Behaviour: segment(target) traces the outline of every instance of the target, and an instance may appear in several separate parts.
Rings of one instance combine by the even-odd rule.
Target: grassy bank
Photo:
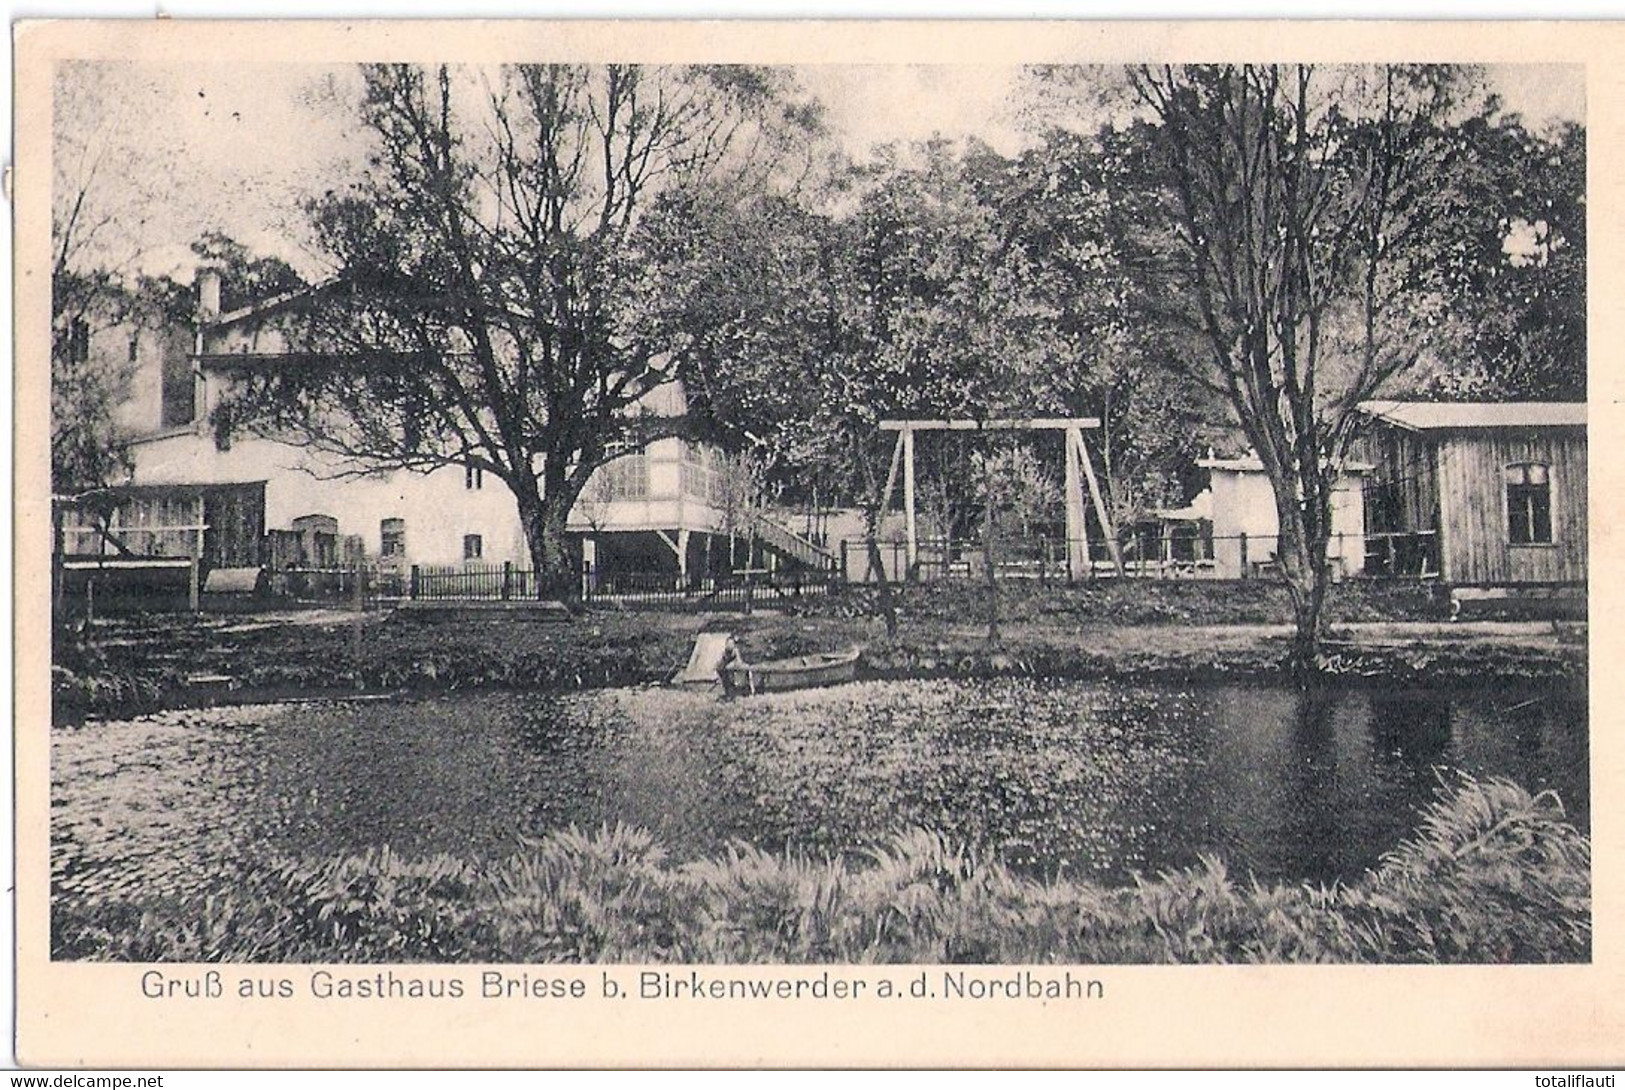
[[[1001,621],[1014,624],[1035,623],[1148,626],[1167,625],[1227,626],[1288,623],[1293,615],[1285,585],[1273,580],[1189,580],[1101,579],[1076,583],[1007,580],[998,585],[998,604]],[[1330,623],[1448,620],[1449,599],[1436,584],[1416,581],[1349,580],[1332,586],[1325,606]],[[894,588],[902,614],[912,622],[969,623],[984,622],[988,611],[986,586],[978,580],[918,584]],[[807,599],[799,608],[806,615],[879,616],[878,592],[871,586],[854,586],[830,599]]]
[[[131,714],[196,700],[186,683],[190,675],[212,672],[230,677],[238,699],[368,691],[445,691],[476,688],[562,690],[659,683],[680,667],[701,628],[724,628],[738,634],[748,659],[764,659],[861,643],[868,671],[877,677],[1237,677],[1277,675],[1290,649],[1283,622],[1288,613],[1283,589],[1267,582],[1100,582],[1072,587],[1007,584],[999,594],[1001,639],[995,646],[986,639],[987,593],[974,583],[901,589],[897,633],[886,633],[872,588],[852,588],[831,597],[773,600],[753,615],[595,609],[567,624],[480,620],[415,623],[374,613],[359,621],[338,613],[242,618],[142,617],[102,622],[90,643],[59,646],[53,677],[56,719],[63,722],[97,714]],[[1449,626],[1439,619],[1447,611],[1431,587],[1415,584],[1346,583],[1336,587],[1328,608],[1334,625],[1363,627],[1361,632],[1335,630],[1320,663],[1324,674],[1429,681],[1485,677],[1584,678],[1586,658],[1583,640],[1488,639],[1472,626]],[[1421,622],[1429,632],[1380,630]]]
[[[53,901],[52,949],[56,958],[154,961],[719,962],[861,963],[1580,962],[1590,958],[1590,846],[1550,795],[1533,796],[1505,780],[1463,781],[1453,795],[1427,810],[1416,833],[1359,882],[1329,887],[1263,884],[1231,875],[1218,860],[1122,888],[1030,880],[924,830],[899,833],[861,857],[821,860],[738,847],[724,856],[693,862],[675,861],[644,831],[623,828],[552,835],[494,867],[478,867],[447,854],[417,860],[376,853],[258,864],[212,893],[169,901]]]

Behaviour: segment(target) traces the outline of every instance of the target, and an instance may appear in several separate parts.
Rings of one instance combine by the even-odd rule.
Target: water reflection
[[[1120,881],[1217,855],[1240,873],[1322,881],[1355,877],[1415,829],[1415,814],[1452,770],[1511,777],[1533,791],[1555,789],[1583,829],[1589,823],[1585,694],[1561,688],[1487,687],[1450,693],[1339,687],[1306,694],[1278,686],[924,681],[868,684],[724,703],[707,696],[647,690],[546,697],[518,694],[454,695],[398,704],[365,703],[182,713],[56,732],[53,737],[53,869],[59,893],[172,888],[228,874],[235,861],[264,854],[315,855],[383,847],[408,855],[447,851],[465,858],[497,858],[548,829],[619,822],[651,827],[677,856],[709,855],[735,839],[822,855],[858,850],[888,831],[919,824],[995,853],[1023,871]]]

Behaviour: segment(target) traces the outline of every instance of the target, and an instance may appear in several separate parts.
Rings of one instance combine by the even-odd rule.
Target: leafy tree
[[[1048,401],[1067,414],[1100,418],[1103,429],[1088,439],[1099,453],[1102,483],[1115,520],[1121,527],[1154,508],[1180,502],[1188,495],[1188,467],[1213,431],[1214,400],[1184,369],[1188,346],[1161,322],[1146,319],[1165,305],[1166,283],[1161,277],[1139,275],[1132,255],[1153,252],[1166,243],[1164,219],[1146,191],[1142,141],[1108,130],[1086,135],[1055,127],[1011,167],[1011,183],[998,195],[1003,215],[1016,223],[1015,232],[1048,310],[1032,334],[1047,340],[1047,364],[1032,377]]]
[[[1422,394],[1455,399],[1496,400],[1583,400],[1586,392],[1586,322],[1585,129],[1569,123],[1548,134],[1533,133],[1515,116],[1472,116],[1449,134],[1456,144],[1445,202],[1426,230],[1444,274],[1449,314],[1441,356],[1415,380]]]
[[[1295,613],[1299,665],[1311,664],[1322,633],[1322,605],[1331,574],[1324,559],[1331,532],[1331,496],[1359,421],[1356,405],[1415,362],[1441,316],[1440,271],[1425,241],[1453,149],[1446,130],[1463,91],[1460,71],[1435,67],[1222,66],[1141,68],[1132,73],[1133,87],[1150,117],[1147,185],[1158,196],[1173,245],[1162,255],[1143,255],[1169,287],[1165,315],[1203,349],[1191,357],[1197,375],[1225,396],[1273,486],[1279,525],[1279,557]]]
[[[364,469],[476,465],[512,491],[540,583],[551,593],[568,593],[573,569],[565,544],[566,517],[592,473],[619,453],[680,429],[681,422],[641,410],[647,396],[682,373],[698,339],[654,324],[643,219],[655,200],[702,189],[710,193],[753,190],[790,155],[789,133],[816,125],[816,114],[794,100],[782,75],[761,69],[527,65],[495,71],[374,64],[364,69],[363,127],[374,148],[366,175],[311,206],[316,235],[338,271],[304,312],[290,365],[251,373],[235,413],[254,428],[301,439]]]
[[[744,208],[704,201],[657,220],[669,322],[706,332],[690,388],[727,440],[766,449],[786,489],[841,497],[863,509],[876,532],[894,436],[878,431],[880,419],[899,416],[1104,415],[1108,468],[1121,467],[1121,508],[1180,499],[1173,466],[1189,461],[1196,435],[1175,385],[1136,358],[1137,336],[1127,304],[1133,281],[1119,268],[1102,157],[1087,143],[1058,132],[1043,146],[1012,160],[974,143],[960,149],[941,141],[883,155],[875,165],[833,172],[828,189],[802,201],[759,202]],[[972,453],[994,454],[986,436],[931,434],[917,449],[919,508],[931,523],[959,539],[977,534],[984,487]]]

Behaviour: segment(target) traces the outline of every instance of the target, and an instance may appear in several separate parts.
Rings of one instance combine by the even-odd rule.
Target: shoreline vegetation
[[[853,587],[831,596],[766,601],[752,614],[597,607],[564,624],[481,619],[416,622],[381,612],[358,614],[319,610],[194,617],[157,615],[101,620],[89,639],[59,640],[53,667],[53,718],[58,724],[197,704],[375,693],[498,689],[554,691],[664,683],[683,664],[699,631],[735,632],[748,659],[768,659],[862,645],[865,676],[878,679],[1021,676],[1060,678],[1208,679],[1285,676],[1292,647],[1285,590],[1263,583],[1191,583],[1000,588],[1000,639],[988,641],[982,587],[898,587],[898,631],[888,636],[873,588]],[[1329,600],[1330,630],[1316,666],[1324,678],[1455,684],[1494,678],[1586,682],[1587,667],[1584,623],[1452,622],[1436,589],[1422,585],[1343,584]],[[200,674],[216,679],[206,690],[194,684]]]
[[[1070,880],[1033,881],[923,829],[898,832],[866,852],[829,860],[738,845],[718,856],[692,861],[674,860],[648,832],[625,826],[550,834],[494,865],[477,866],[447,853],[411,860],[384,851],[252,863],[208,893],[170,899],[52,900],[52,957],[59,959],[164,962],[436,962],[1111,964],[1176,963],[1572,963],[1590,960],[1590,840],[1567,821],[1560,801],[1549,792],[1533,796],[1508,780],[1463,778],[1421,814],[1418,830],[1357,881],[1327,886],[1262,882],[1230,874],[1218,859],[1114,888]]]

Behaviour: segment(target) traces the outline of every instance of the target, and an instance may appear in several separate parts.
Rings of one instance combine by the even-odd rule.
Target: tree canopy
[[[306,311],[296,362],[250,375],[238,416],[283,435],[292,432],[358,466],[430,470],[443,465],[472,465],[504,482],[514,494],[534,562],[552,590],[568,584],[565,519],[591,473],[620,452],[678,428],[682,422],[646,411],[645,397],[681,373],[693,339],[650,335],[644,217],[659,197],[673,203],[690,190],[754,189],[766,184],[792,151],[789,134],[817,124],[781,73],[743,68],[525,65],[490,71],[404,65],[367,66],[361,121],[375,148],[366,175],[311,204],[316,235],[338,272]]]
[[[361,68],[354,141],[362,165],[306,204],[307,225],[330,275],[307,288],[295,270],[215,233],[193,252],[228,269],[225,309],[304,290],[302,303],[283,312],[291,349],[278,366],[249,368],[223,422],[301,441],[361,471],[476,466],[512,490],[536,565],[556,582],[569,569],[564,520],[593,470],[663,434],[706,436],[749,458],[782,493],[877,508],[888,461],[883,416],[1096,415],[1103,483],[1120,522],[1191,498],[1193,457],[1205,446],[1255,450],[1276,482],[1285,564],[1311,630],[1335,469],[1359,423],[1352,407],[1377,392],[1475,399],[1580,398],[1585,390],[1585,133],[1578,124],[1538,133],[1486,95],[1473,69],[1436,66],[1207,66],[1037,70],[1030,84],[1053,99],[1021,151],[1002,153],[973,139],[887,147],[856,164],[823,139],[820,107],[785,70],[733,67],[368,65]],[[116,245],[155,195],[106,185],[119,148],[95,79],[65,109],[53,212],[53,452],[64,486],[120,474],[112,411],[125,387],[117,352],[86,353],[83,319],[184,321],[182,288],[136,277]],[[972,533],[979,493],[968,444],[946,438],[922,460],[923,482],[947,528]],[[679,378],[690,394],[685,417],[651,412],[653,392]],[[987,451],[989,463],[1028,467],[1021,451]]]

